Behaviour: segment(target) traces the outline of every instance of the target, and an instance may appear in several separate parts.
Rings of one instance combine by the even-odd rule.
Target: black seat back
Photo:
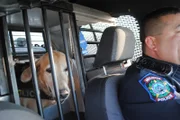
[[[88,81],[88,84],[86,89],[85,100],[85,106],[86,112],[85,114],[86,120],[122,120],[124,119],[122,114],[118,100],[118,87],[121,80],[123,76],[123,74],[119,74],[111,72],[111,74],[106,74],[102,76],[99,76],[92,80]],[[123,62],[133,57],[135,45],[135,39],[133,33],[133,32],[126,28],[120,27],[109,27],[104,31],[98,50],[95,60],[94,65],[96,67],[101,67],[110,65],[119,64],[119,65]]]
[[[110,76],[112,77],[98,78],[93,80],[88,83],[88,88],[86,91],[86,95],[85,99],[86,105],[86,120],[123,120],[123,116],[122,116],[120,107],[118,101],[118,92],[117,94],[118,89],[119,79],[123,78],[121,77],[123,76]]]

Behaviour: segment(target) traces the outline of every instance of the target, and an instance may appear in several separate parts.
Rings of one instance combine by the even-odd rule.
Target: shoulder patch
[[[157,102],[171,100],[175,98],[175,93],[174,95],[175,90],[169,83],[166,79],[155,74],[151,73],[148,74],[141,79],[140,78],[139,82],[148,93],[150,97],[151,100],[155,102]]]

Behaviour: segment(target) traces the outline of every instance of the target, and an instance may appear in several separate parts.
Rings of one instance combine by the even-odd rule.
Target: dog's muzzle
[[[61,104],[63,104],[67,98],[68,98],[69,94],[68,90],[64,89],[63,89],[59,91],[61,100]]]

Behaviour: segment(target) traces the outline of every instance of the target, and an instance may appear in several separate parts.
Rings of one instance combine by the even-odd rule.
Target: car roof
[[[129,14],[135,17],[140,20],[141,19],[142,19],[144,15],[153,10],[161,7],[168,6],[173,6],[180,7],[180,1],[176,0],[167,0],[169,1],[162,0],[158,0],[158,3],[157,0],[141,1],[143,0],[127,0],[123,1],[119,0],[71,0],[69,1],[75,3],[89,7],[106,12],[110,14],[114,17],[117,17],[121,15],[128,14]]]

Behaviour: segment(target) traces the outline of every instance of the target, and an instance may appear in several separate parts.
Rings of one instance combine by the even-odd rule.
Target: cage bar
[[[10,86],[10,90],[13,94],[13,98],[15,103],[19,105],[20,105],[20,102],[18,90],[16,79],[14,68],[14,63],[11,51],[10,48],[11,50],[8,38],[8,27],[6,19],[6,17],[4,16],[0,18],[1,24],[1,30],[2,28],[1,35],[2,39],[4,39],[4,41],[2,41],[5,49],[3,50],[4,52],[5,59],[5,63],[8,79],[10,85],[8,86]]]
[[[43,112],[41,100],[40,96],[40,92],[37,79],[36,68],[34,59],[34,55],[32,46],[31,42],[30,29],[29,25],[28,18],[27,10],[25,9],[23,9],[22,12],[23,19],[25,32],[27,44],[29,59],[30,57],[30,63],[32,74],[32,78],[35,91],[36,96],[36,100],[37,104],[38,112],[42,117],[44,117]]]
[[[51,75],[52,73],[52,75],[54,87],[55,91],[56,99],[58,107],[59,117],[60,115],[60,120],[64,120],[62,108],[61,102],[59,101],[61,101],[60,94],[58,88],[58,83],[57,79],[56,75],[57,77],[55,70],[54,61],[51,42],[50,32],[48,27],[47,12],[45,7],[42,7],[42,12],[44,25],[44,29],[46,38],[46,42],[48,44],[46,45],[48,49],[49,57],[50,64],[52,71]]]
[[[74,81],[72,73],[72,69],[70,64],[70,60],[68,46],[67,40],[64,27],[63,20],[64,22],[63,18],[63,14],[61,10],[59,13],[60,26],[62,34],[63,42],[63,43],[65,47],[66,59],[68,68],[70,81],[71,85],[71,90],[73,98],[74,105],[76,114],[77,116],[77,120],[80,120],[79,111],[78,105],[76,92],[75,88]]]

